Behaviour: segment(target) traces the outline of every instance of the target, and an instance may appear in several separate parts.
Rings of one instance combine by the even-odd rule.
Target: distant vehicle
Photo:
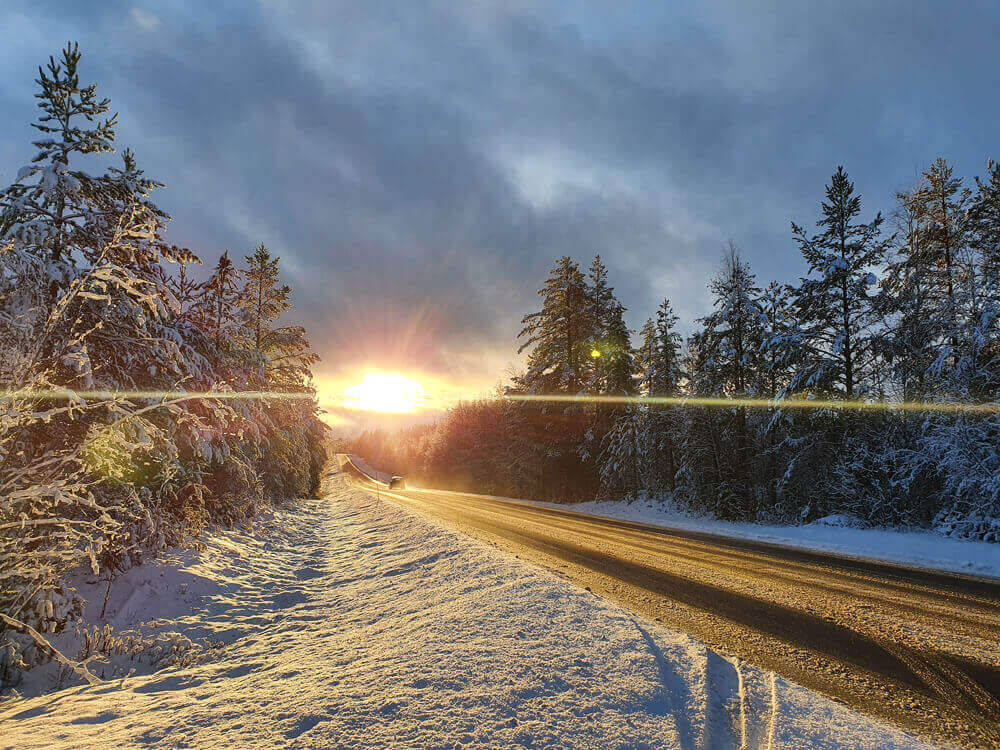
[[[400,476],[393,476],[390,480],[388,485],[389,489],[406,489],[406,482],[404,477]]]

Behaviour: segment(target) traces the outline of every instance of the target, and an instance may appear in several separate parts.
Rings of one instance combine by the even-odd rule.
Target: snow
[[[693,516],[680,511],[668,502],[638,501],[630,503],[607,501],[591,501],[566,505],[522,500],[538,505],[598,516],[619,519],[678,529],[710,533],[728,537],[773,543],[849,556],[983,576],[1000,577],[1000,544],[947,537],[931,531],[901,530],[878,528],[855,528],[856,520],[840,513],[801,526],[789,526],[731,522]]]
[[[177,633],[201,645],[196,659],[160,671],[0,704],[3,742],[18,747],[198,746],[366,747],[370,746],[703,747],[920,747],[914,738],[766,672],[716,654],[689,637],[646,622],[588,592],[489,547],[350,487],[340,474],[326,476],[324,498],[276,511],[256,529],[208,534],[201,548],[134,569],[112,590],[109,618],[117,625]]]

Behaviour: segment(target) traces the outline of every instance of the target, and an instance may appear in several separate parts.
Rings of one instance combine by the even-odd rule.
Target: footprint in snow
[[[108,722],[119,717],[119,714],[113,712],[107,711],[94,716],[79,717],[70,721],[70,724],[76,725],[91,724],[99,724]]]
[[[310,580],[322,576],[324,572],[311,567],[305,567],[295,571],[294,576],[300,580]]]
[[[309,731],[322,722],[329,718],[325,716],[307,715],[299,718],[296,722],[294,727],[285,734],[287,739],[294,739]]]
[[[273,601],[276,608],[287,608],[295,605],[304,603],[308,601],[308,597],[300,592],[285,592],[275,596]]]
[[[170,676],[154,682],[139,685],[133,688],[133,692],[138,693],[150,693],[182,690],[200,685],[204,680],[200,678],[193,679],[189,677],[181,676]]]

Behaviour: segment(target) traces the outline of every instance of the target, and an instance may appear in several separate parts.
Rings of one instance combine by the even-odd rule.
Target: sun
[[[345,389],[343,405],[349,408],[370,411],[400,413],[413,412],[425,399],[425,389],[416,381],[397,374],[381,373],[369,373],[364,376],[363,382]]]

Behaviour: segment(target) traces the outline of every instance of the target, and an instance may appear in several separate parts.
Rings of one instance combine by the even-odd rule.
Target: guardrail
[[[341,465],[342,471],[349,465],[355,474],[359,475],[378,487],[389,489],[389,482],[386,481],[373,474],[374,470],[369,471],[361,467],[354,461],[352,456],[347,454],[340,455],[342,461]]]

